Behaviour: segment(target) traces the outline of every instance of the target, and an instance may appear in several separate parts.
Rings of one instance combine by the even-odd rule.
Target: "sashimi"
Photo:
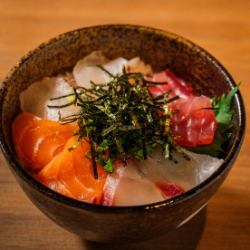
[[[115,59],[110,61],[99,51],[97,51],[90,54],[82,59],[78,61],[73,70],[73,75],[76,81],[77,85],[87,88],[91,86],[90,82],[99,83],[105,83],[113,79],[109,74],[97,66],[100,65],[114,76],[123,73],[123,69],[130,73],[133,72],[138,72],[142,73],[146,75],[152,75],[152,69],[150,65],[145,63],[138,57],[133,58],[129,60],[121,57]]]
[[[185,99],[180,99],[173,102],[169,104],[169,108],[172,112],[171,119],[171,124],[172,132],[174,136],[175,142],[179,145],[187,147],[194,147],[200,145],[207,145],[213,143],[214,136],[217,126],[215,115],[214,111],[212,110],[212,106],[210,98],[203,96],[192,96]]]
[[[86,157],[86,153],[90,150],[90,144],[86,140],[82,140],[73,150],[68,150],[77,143],[78,138],[75,136],[70,138],[64,147],[63,151],[59,153],[56,157],[41,170],[36,177],[37,179],[50,188],[64,195],[83,201],[91,203],[100,204],[102,203],[103,195],[103,189],[107,175],[103,168],[98,163],[97,167],[98,175],[98,179],[94,179],[93,171],[92,160]]]
[[[70,106],[58,109],[59,108],[49,108],[48,105],[58,106],[63,105],[67,103],[72,102],[72,98],[63,99],[59,99],[55,101],[50,101],[51,98],[54,98],[59,96],[66,95],[73,93],[73,89],[69,83],[65,78],[61,76],[55,77],[46,77],[39,81],[33,83],[25,90],[21,92],[20,97],[20,102],[22,111],[31,113],[44,119],[47,119],[55,121],[59,121],[59,111],[62,116],[67,116],[73,113],[79,112],[80,108],[74,105],[70,105]]]
[[[168,199],[176,196],[180,195],[186,191],[181,187],[177,185],[174,183],[165,183],[157,182],[155,183],[157,187],[161,190],[164,196],[164,198]]]
[[[102,65],[103,60],[102,59],[99,63],[95,62],[95,64],[88,64],[88,62],[85,58],[79,61],[78,61],[73,70],[73,75],[76,81],[77,85],[83,87],[87,88],[91,86],[91,82],[93,82],[97,84],[102,83],[108,82],[113,78],[102,69],[97,66],[97,65],[101,65],[112,74],[114,75],[121,74],[123,70],[123,68],[126,64],[128,62],[126,59],[122,58],[118,58],[103,64]]]
[[[158,96],[170,91],[170,97],[174,97],[177,96],[180,98],[186,98],[193,95],[192,92],[192,88],[191,84],[187,82],[182,79],[177,77],[169,70],[165,70],[154,74],[152,78],[150,80],[154,82],[165,83],[167,84],[162,84],[151,86],[148,88],[150,93],[154,96]]]
[[[212,106],[210,98],[203,96],[194,96],[192,92],[192,86],[188,83],[182,79],[177,77],[169,70],[167,70],[154,74],[152,80],[156,82],[166,82],[166,84],[162,84],[149,87],[149,92],[154,96],[162,95],[169,91],[171,97],[179,96],[179,99],[169,104],[169,108],[172,112],[171,118],[171,126],[173,135],[175,139],[175,143],[181,146],[190,147],[194,147],[200,145],[207,145],[213,143],[214,136],[216,129],[216,123],[214,111],[212,110]]]
[[[160,150],[156,149],[153,155],[148,158],[147,160],[141,161],[133,159],[128,161],[128,165],[125,168],[123,175],[118,184],[114,199],[114,205],[118,206],[125,205],[147,204],[171,198],[180,195],[186,191],[191,189],[205,180],[213,173],[216,171],[223,162],[223,160],[206,155],[201,155],[187,151],[184,152],[191,158],[188,160],[181,155],[177,153],[174,154],[175,160],[179,163],[164,159]],[[129,192],[128,190],[133,190],[133,192]]]
[[[31,171],[37,171],[53,159],[63,148],[68,139],[73,135],[74,131],[78,131],[78,126],[74,124],[61,125],[60,123],[48,120],[44,120],[32,114],[28,113],[21,113],[14,121],[12,127],[12,136],[14,144],[18,158],[22,161],[23,166]]]
[[[114,200],[114,204],[117,206],[122,206],[142,204],[147,204],[156,202],[164,200],[161,190],[148,178],[149,176],[139,172],[140,171],[132,161],[125,167],[125,171],[122,178],[117,186],[117,189],[115,193]]]

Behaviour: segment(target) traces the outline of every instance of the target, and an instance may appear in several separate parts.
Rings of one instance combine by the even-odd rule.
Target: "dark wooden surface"
[[[121,1],[93,0],[88,1],[80,0],[63,1],[42,0],[23,0],[16,1],[0,0],[0,81],[17,60],[29,50],[34,48],[42,42],[60,33],[85,26],[108,23],[127,23],[147,25],[171,31],[188,38],[203,47],[219,59],[237,81],[242,81],[241,89],[246,105],[247,117],[250,113],[250,1],[220,1],[216,0],[188,1],[177,1],[163,0],[145,1],[126,0]],[[245,141],[240,154],[230,174],[217,194],[211,199],[206,210],[202,211],[195,219],[177,231],[163,236],[152,241],[122,246],[118,245],[105,245],[85,242],[55,225],[36,209],[26,197],[18,186],[0,154],[0,249],[49,249],[53,250],[76,249],[181,249],[200,249],[208,250],[225,249],[246,250],[250,248],[250,146],[249,127],[247,127]]]

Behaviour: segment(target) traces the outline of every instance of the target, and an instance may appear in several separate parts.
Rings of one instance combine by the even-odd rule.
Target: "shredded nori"
[[[181,147],[177,146],[174,142],[170,127],[170,122],[171,112],[169,112],[167,104],[179,98],[177,97],[169,98],[170,91],[160,96],[153,97],[148,90],[148,86],[166,84],[165,82],[157,82],[147,81],[142,73],[128,73],[124,70],[122,75],[114,75],[102,66],[98,65],[98,67],[108,74],[111,79],[109,82],[100,84],[91,82],[91,88],[77,87],[73,87],[73,93],[51,99],[52,101],[64,98],[73,97],[73,100],[61,106],[48,106],[51,108],[62,108],[71,105],[76,105],[81,107],[81,112],[65,117],[59,117],[62,124],[77,122],[79,126],[78,137],[78,144],[84,138],[88,137],[91,147],[91,156],[93,163],[93,173],[95,178],[98,178],[97,166],[97,162],[103,165],[105,170],[111,173],[113,170],[111,162],[121,160],[125,167],[130,156],[140,160],[146,160],[148,156],[152,154],[153,150],[156,146],[161,146],[165,158],[175,161],[172,154],[173,151],[183,152]],[[70,150],[75,149],[73,146]]]

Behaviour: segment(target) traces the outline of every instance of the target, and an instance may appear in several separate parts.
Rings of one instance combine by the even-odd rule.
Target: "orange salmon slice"
[[[19,159],[23,167],[33,172],[37,172],[38,171],[52,160],[57,154],[63,150],[64,146],[69,138],[73,135],[74,131],[78,130],[78,126],[75,124],[70,124],[62,125],[58,122],[40,119],[40,118],[30,113],[22,113],[16,117],[12,125],[12,136],[17,156]]]
[[[79,200],[91,203],[100,204],[102,203],[103,195],[103,190],[107,175],[102,166],[97,164],[98,179],[94,179],[93,172],[92,160],[86,157],[86,153],[90,150],[90,145],[88,141],[84,139],[72,150],[68,150],[74,145],[76,145],[77,141],[77,137],[73,135],[67,142],[63,150],[50,162],[40,171],[36,177],[38,180],[51,189],[60,193],[66,196]]]

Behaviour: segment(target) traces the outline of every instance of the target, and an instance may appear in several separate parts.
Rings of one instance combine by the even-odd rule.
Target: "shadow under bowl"
[[[43,44],[28,54],[13,68],[4,81],[0,96],[1,121],[0,126],[0,141],[2,150],[9,166],[23,190],[34,204],[44,213],[59,225],[87,240],[103,242],[139,241],[152,238],[177,228],[204,206],[223,182],[239,152],[243,137],[245,126],[245,114],[242,99],[239,92],[234,96],[233,106],[235,114],[233,124],[233,135],[224,157],[225,161],[217,171],[204,182],[185,193],[172,199],[152,204],[130,207],[107,207],[90,204],[65,197],[42,185],[27,173],[19,164],[15,154],[11,140],[11,125],[14,118],[20,111],[19,93],[25,89],[33,82],[45,76],[57,75],[71,69],[78,60],[93,51],[98,50],[102,51],[107,57],[111,59],[121,56],[128,59],[138,56],[151,65],[155,72],[169,67],[177,75],[192,83],[195,92],[212,97],[219,96],[234,87],[235,83],[230,75],[218,61],[208,53],[193,43],[177,35],[168,32],[146,27],[130,25],[104,25],[84,28],[63,34]]]

